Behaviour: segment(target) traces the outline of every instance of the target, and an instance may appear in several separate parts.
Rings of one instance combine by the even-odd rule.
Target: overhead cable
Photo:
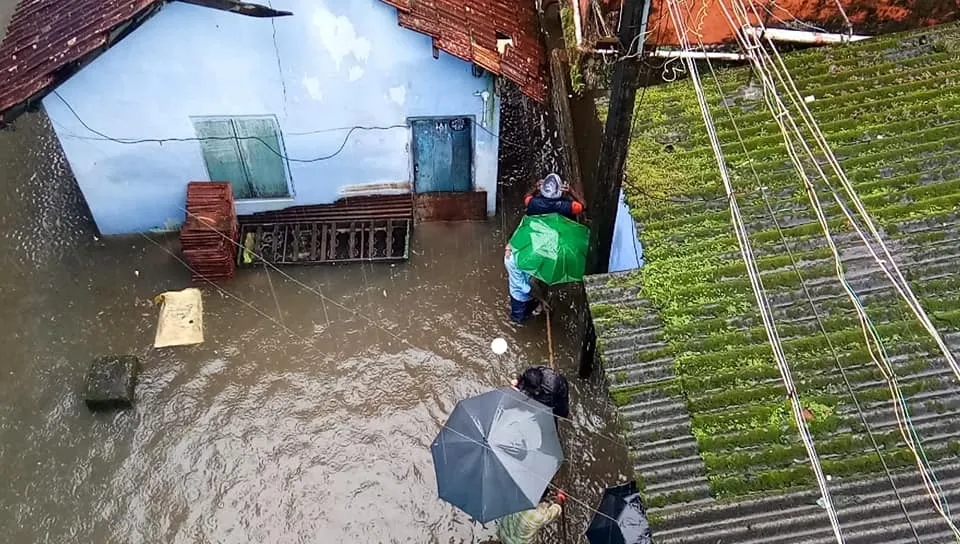
[[[855,308],[860,319],[871,358],[880,368],[887,382],[894,400],[894,409],[901,432],[917,463],[924,484],[937,510],[950,526],[960,540],[949,514],[949,507],[923,450],[921,441],[910,419],[908,407],[887,359],[884,347],[857,295],[846,280],[840,255],[829,231],[829,226],[815,190],[796,151],[791,133],[795,135],[822,178],[827,179],[815,157],[803,139],[803,135],[794,121],[789,110],[781,99],[764,58],[765,51],[761,42],[750,43],[750,36],[737,32],[738,40],[751,59],[753,65],[764,86],[764,97],[780,128],[790,159],[805,186],[834,258],[838,276]],[[748,20],[746,7],[733,3],[734,16],[721,4],[731,27],[736,29]],[[787,127],[787,123],[792,127],[792,133]]]
[[[829,335],[792,250],[788,242],[758,173],[754,165],[748,149],[740,131],[739,126],[729,104],[724,99],[724,92],[710,58],[705,60],[712,76],[723,106],[727,113],[740,146],[747,158],[747,162],[756,182],[758,191],[778,234],[781,244],[789,258],[793,269],[796,273],[805,297],[810,307],[819,329],[831,353],[846,389],[852,400],[859,419],[865,430],[873,449],[877,456],[917,544],[921,544],[919,534],[900,493],[899,489],[885,460],[873,432],[850,382],[846,370],[840,360],[839,354]]]
[[[301,158],[291,157],[276,149],[268,142],[257,136],[226,136],[143,138],[121,138],[106,134],[90,126],[78,113],[72,105],[56,90],[52,93],[60,100],[72,115],[86,130],[98,136],[97,138],[72,134],[68,135],[73,138],[86,140],[109,141],[120,144],[129,145],[152,143],[162,144],[172,142],[235,141],[256,141],[266,147],[268,151],[284,160],[295,163],[314,163],[332,159],[340,155],[344,150],[355,132],[362,131],[386,131],[398,129],[409,129],[411,125],[399,123],[379,126],[357,125],[300,132],[287,133],[288,136],[299,136],[346,130],[347,131],[339,147],[331,153],[311,158]],[[472,123],[475,127],[493,137],[499,142],[529,150],[528,146],[511,141],[490,130],[481,123]]]
[[[753,253],[748,234],[736,198],[723,153],[700,79],[697,65],[693,59],[684,58],[695,89],[702,116],[729,202],[733,227],[766,333],[785,387],[792,413],[822,496],[825,510],[838,543],[844,542],[838,519],[818,455],[806,422],[802,415],[803,411],[781,341],[772,317],[772,312]],[[690,45],[678,0],[665,0],[683,52],[690,52]]]

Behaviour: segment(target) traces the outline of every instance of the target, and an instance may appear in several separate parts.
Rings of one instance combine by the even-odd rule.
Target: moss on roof
[[[638,272],[589,280],[588,291],[613,399],[628,422],[636,449],[638,474],[652,507],[726,499],[814,486],[809,464],[799,440],[732,230],[728,205],[691,83],[685,81],[648,88],[635,107],[636,127],[629,151],[625,194],[640,228],[647,264]],[[919,32],[875,38],[855,45],[818,48],[785,56],[786,63],[842,165],[887,239],[922,303],[955,348],[960,317],[960,276],[955,272],[960,240],[957,218],[960,200],[960,25],[946,25]],[[887,385],[867,353],[857,315],[837,280],[832,257],[801,184],[791,166],[778,129],[747,69],[722,70],[716,80],[703,68],[703,80],[735,188],[798,389],[826,472],[837,478],[864,478],[883,470],[802,288],[808,289],[889,466],[909,468],[914,462],[894,424]],[[841,250],[850,282],[862,297],[891,357],[931,461],[955,459],[960,449],[960,417],[960,396],[957,381],[936,348],[855,237],[823,183],[818,192]],[[783,245],[788,244],[800,266],[795,269]],[[763,185],[773,216],[757,188]],[[688,460],[684,465],[669,460],[672,456]],[[685,436],[694,436],[695,451]]]

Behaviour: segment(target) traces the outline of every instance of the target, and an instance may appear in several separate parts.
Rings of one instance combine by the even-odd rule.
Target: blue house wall
[[[112,234],[174,229],[182,222],[186,183],[210,179],[195,124],[196,117],[274,117],[279,128],[285,174],[291,191],[288,197],[238,201],[237,209],[242,214],[300,205],[331,203],[346,195],[410,191],[413,182],[410,118],[464,116],[473,119],[473,189],[487,191],[488,213],[495,212],[499,121],[499,104],[491,74],[474,75],[471,64],[443,53],[435,60],[430,37],[398,27],[396,10],[378,0],[275,0],[271,6],[295,15],[273,19],[253,18],[183,3],[171,3],[45,98],[43,104],[101,233]]]

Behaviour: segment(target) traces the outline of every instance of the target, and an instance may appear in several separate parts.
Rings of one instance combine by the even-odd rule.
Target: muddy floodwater
[[[481,526],[437,498],[429,444],[458,400],[508,383],[509,377],[529,364],[547,361],[544,319],[517,329],[508,322],[502,248],[517,219],[510,213],[485,222],[417,226],[408,264],[244,270],[220,290],[204,284],[205,344],[157,351],[151,348],[158,311],[150,300],[157,294],[190,286],[189,272],[172,255],[180,248],[175,237],[159,236],[99,240],[40,115],[18,120],[16,131],[0,133],[0,346],[0,524],[5,542],[187,543],[306,542],[481,542],[493,535],[493,525]],[[577,318],[563,311],[553,321],[557,364],[570,376],[573,425],[563,428],[567,461],[560,483],[572,496],[564,527],[550,542],[578,542],[591,512],[575,501],[596,504],[603,486],[621,481],[629,467],[624,448],[609,438],[617,432],[612,410],[600,378],[577,378]],[[92,415],[81,401],[84,375],[91,359],[102,354],[137,354],[142,364],[135,409],[114,415]],[[490,340],[504,336],[511,347],[503,357],[490,352]],[[525,166],[503,174],[523,177]]]

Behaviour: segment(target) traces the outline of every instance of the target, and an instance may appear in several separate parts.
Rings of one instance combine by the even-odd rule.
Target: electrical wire
[[[696,94],[713,152],[729,201],[732,221],[740,250],[761,316],[762,321],[786,390],[791,409],[823,499],[825,508],[837,541],[842,544],[843,538],[838,519],[814,443],[802,414],[802,408],[773,318],[772,312],[753,253],[749,237],[743,221],[723,154],[699,75],[697,66],[693,59],[685,58],[687,66]],[[691,50],[683,20],[683,14],[677,0],[665,0],[683,52]]]
[[[779,65],[779,70],[774,71],[786,89],[791,101],[800,112],[804,125],[812,134],[817,145],[823,154],[872,237],[870,242],[857,222],[838,196],[816,160],[815,165],[824,183],[828,187],[850,223],[855,229],[876,262],[925,329],[937,344],[958,380],[960,380],[960,365],[923,308],[906,279],[858,194],[836,157],[797,87],[773,41],[767,38],[776,61],[775,68]],[[873,246],[875,243],[883,254],[883,259],[879,256]]]
[[[839,354],[828,333],[794,255],[786,239],[780,223],[770,202],[743,138],[734,114],[729,105],[723,98],[724,92],[712,63],[708,57],[706,62],[712,76],[723,106],[727,113],[741,148],[744,153],[766,208],[777,232],[782,245],[800,282],[805,297],[812,311],[820,331],[826,342],[841,376],[847,391],[853,401],[855,409],[894,493],[898,503],[906,519],[917,544],[922,544],[915,525],[906,507],[898,487],[886,462],[851,384],[845,369],[840,360]],[[704,45],[700,42],[701,50]]]
[[[842,0],[834,0],[840,14],[845,21],[845,25],[849,35],[853,36],[853,25],[846,12],[842,4]]]
[[[782,24],[788,25],[792,23],[818,32],[827,33],[827,30],[799,19],[795,15],[775,1],[771,1],[771,2],[760,5],[769,15]],[[790,17],[789,21],[785,20],[772,11],[769,4],[783,12]]]
[[[283,70],[277,37],[276,18],[271,17],[272,37],[275,55],[281,87],[283,100],[284,117],[288,117],[287,107],[288,101],[286,81],[284,77]],[[267,0],[268,7],[273,8],[271,0]]]
[[[241,141],[250,140],[257,141],[275,155],[284,160],[295,163],[314,163],[332,159],[336,157],[342,153],[354,132],[359,131],[385,131],[397,129],[410,129],[410,124],[396,124],[381,126],[373,126],[357,125],[348,127],[324,129],[294,133],[289,133],[288,136],[294,136],[309,135],[344,130],[348,130],[339,147],[333,152],[329,154],[307,159],[290,157],[279,150],[274,149],[271,144],[257,136],[193,137],[145,138],[119,138],[111,136],[93,128],[83,120],[74,108],[58,91],[54,90],[53,94],[60,100],[83,127],[101,138],[93,138],[76,135],[71,136],[80,139],[110,141],[115,143],[130,145],[148,143],[189,142],[216,141]],[[480,123],[471,123],[477,128],[503,143],[524,149],[529,149],[529,147],[501,137],[484,126]]]
[[[886,379],[892,395],[899,428],[908,447],[913,453],[925,487],[937,511],[947,522],[960,541],[960,536],[949,515],[949,506],[942,494],[942,490],[929,464],[918,434],[910,419],[908,407],[887,359],[884,347],[858,296],[846,280],[841,259],[832,238],[820,201],[796,151],[786,123],[790,124],[798,139],[822,178],[827,179],[815,157],[803,139],[803,135],[793,120],[789,110],[780,98],[763,56],[766,52],[759,40],[751,44],[747,35],[741,35],[737,28],[742,26],[749,20],[745,6],[734,4],[734,16],[722,5],[726,17],[742,46],[747,53],[765,89],[765,100],[780,128],[792,163],[804,184],[834,257],[838,277],[857,311],[871,358],[880,368]],[[830,188],[842,209],[844,204]],[[776,51],[775,43],[771,47]]]
[[[294,331],[276,318],[270,315],[257,307],[252,303],[241,297],[230,292],[195,269],[188,263],[180,257],[149,236],[144,233],[139,233],[143,238],[153,245],[159,248],[177,261],[196,277],[201,279],[212,286],[223,295],[237,301],[251,309],[260,316],[265,318],[279,328],[302,342],[306,348],[310,349],[322,357],[329,355],[316,348],[310,340]]]
[[[877,362],[870,344],[872,339],[884,367],[880,368],[888,378],[891,393],[898,402],[894,407],[902,435],[908,446],[914,455],[928,494],[938,512],[954,533],[956,540],[960,543],[960,532],[951,518],[949,503],[943,494],[943,490],[930,464],[922,445],[922,441],[909,415],[909,408],[896,381],[894,372],[887,359],[886,353],[878,332],[870,320],[859,297],[846,280],[843,274],[839,254],[835,253],[834,257],[838,267],[838,276],[858,310],[867,342],[867,346],[871,351],[871,357]],[[807,145],[789,112],[781,103],[785,117],[791,124],[806,152],[816,167],[818,172],[846,217],[851,223],[880,266],[885,269],[884,262],[877,258],[858,225],[853,219],[845,204],[838,196]],[[803,103],[803,108],[810,117],[810,121],[805,121],[808,129],[820,131],[793,83],[788,70],[780,57],[780,62],[795,94],[790,97],[795,106]],[[819,199],[809,179],[800,167],[799,171],[807,187],[819,215],[823,213],[819,207]],[[759,58],[761,69],[766,68],[763,60],[769,60],[770,56],[762,46],[753,49],[763,54]],[[820,148],[829,155],[833,154],[824,140]],[[776,45],[770,41],[770,46],[775,55],[779,56]],[[769,85],[775,98],[779,100],[775,85]],[[778,73],[778,78],[784,85],[784,76]],[[899,293],[904,296],[902,289],[894,282]],[[931,334],[937,339],[938,333],[934,330]],[[885,270],[888,278],[894,281],[890,274]],[[774,64],[773,72],[778,69]],[[829,239],[829,231],[825,230]],[[745,7],[742,8],[745,16]],[[834,168],[839,168],[838,163]],[[757,39],[757,45],[761,45]]]

